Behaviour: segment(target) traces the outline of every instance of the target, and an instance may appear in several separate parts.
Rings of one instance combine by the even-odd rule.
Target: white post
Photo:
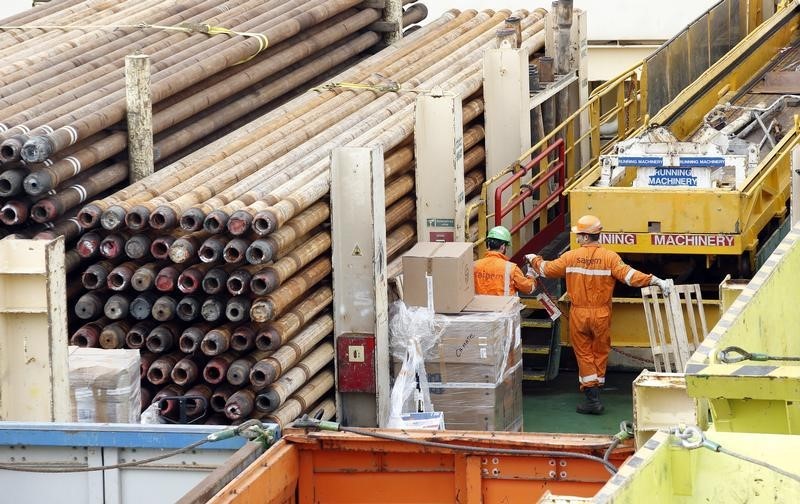
[[[368,148],[342,147],[333,150],[331,156],[331,199],[334,335],[336,351],[337,401],[337,416],[340,422],[353,426],[384,426],[388,417],[390,392],[389,379],[388,303],[387,296],[384,161],[382,149],[378,147]]]
[[[445,94],[439,89],[418,96],[416,101],[415,122],[415,150],[416,170],[415,177],[417,204],[417,235],[419,241],[465,241],[465,212],[462,101],[460,96],[449,93]]]
[[[792,149],[791,166],[791,194],[790,198],[791,202],[790,213],[790,223],[793,228],[796,225],[800,222],[800,146],[796,146]]]

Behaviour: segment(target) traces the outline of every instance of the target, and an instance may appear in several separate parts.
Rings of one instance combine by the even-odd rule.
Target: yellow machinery
[[[785,2],[777,13],[761,24],[760,1],[723,0],[642,63],[596,89],[586,103],[504,171],[484,183],[479,209],[479,237],[509,214],[527,198],[534,198],[534,209],[513,223],[515,260],[520,261],[524,254],[541,250],[585,213],[597,215],[604,222],[603,245],[620,253],[633,267],[684,283],[699,283],[703,288],[707,320],[712,325],[720,318],[716,287],[727,273],[736,278],[749,277],[786,231],[790,151],[800,138],[794,117],[800,102],[791,96],[799,94],[800,56],[796,31],[800,9],[797,2]],[[612,342],[615,347],[649,347],[640,292],[620,287],[615,291]],[[534,239],[523,244],[519,230],[533,225]],[[561,324],[561,343],[568,343],[567,324]],[[569,311],[569,299],[561,298],[563,313]],[[495,213],[489,214],[487,200],[495,201]],[[528,307],[538,308],[537,301],[527,300]],[[480,240],[476,243],[481,256],[485,250]]]

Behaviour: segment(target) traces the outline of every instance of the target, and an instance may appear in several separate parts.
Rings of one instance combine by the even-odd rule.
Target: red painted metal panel
[[[337,340],[338,390],[342,392],[353,392],[376,393],[375,354],[375,336],[370,334],[344,334],[339,336]]]

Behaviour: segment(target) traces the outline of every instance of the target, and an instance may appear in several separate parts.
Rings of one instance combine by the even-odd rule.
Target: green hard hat
[[[497,226],[488,231],[487,238],[499,240],[508,243],[512,243],[511,234],[508,229],[502,226]]]

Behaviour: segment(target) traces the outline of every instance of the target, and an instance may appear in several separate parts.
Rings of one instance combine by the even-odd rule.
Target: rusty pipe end
[[[99,246],[102,238],[97,232],[90,232],[83,235],[78,242],[76,246],[76,249],[80,257],[87,259],[94,257],[99,251]]]
[[[210,238],[202,244],[198,252],[199,257],[202,262],[207,263],[215,262],[222,257],[224,250],[224,245],[214,238]]]
[[[152,306],[155,300],[155,294],[148,292],[138,296],[132,300],[129,308],[130,314],[135,320],[144,320],[150,317],[152,309]]]
[[[206,216],[202,211],[196,208],[191,208],[183,213],[180,219],[180,227],[186,231],[197,231],[203,227]]]
[[[124,325],[119,323],[115,323],[107,326],[100,332],[100,346],[105,349],[111,349],[122,348],[126,335],[126,329]]]
[[[273,327],[269,327],[257,333],[256,340],[256,348],[262,351],[277,350],[281,344],[281,338],[277,331]]]
[[[127,316],[129,309],[129,302],[126,297],[119,295],[112,295],[106,302],[104,308],[104,312],[107,317],[112,320],[118,320]]]
[[[271,261],[275,255],[275,251],[272,243],[266,240],[257,240],[252,242],[245,252],[245,256],[249,264],[262,264]]]
[[[280,280],[277,274],[274,270],[268,269],[268,270],[260,272],[253,276],[250,282],[250,287],[253,293],[260,296],[266,295],[274,291],[280,284]]]
[[[37,202],[31,207],[30,214],[31,219],[38,223],[44,223],[52,220],[56,218],[64,212],[64,208],[60,201],[47,198]]]
[[[125,239],[119,235],[113,234],[103,239],[100,244],[100,254],[107,258],[115,258],[124,252]]]
[[[55,151],[55,146],[51,139],[47,136],[34,136],[25,141],[20,151],[20,157],[25,161],[29,163],[41,163],[47,160]]]
[[[48,171],[44,170],[40,171],[34,172],[26,176],[23,182],[23,186],[26,193],[35,196],[39,196],[52,189],[53,189],[57,182]]]
[[[150,246],[150,253],[154,258],[162,260],[170,258],[171,247],[176,240],[171,236],[165,236],[154,239]],[[178,263],[184,261],[176,261],[172,261]]]
[[[276,368],[268,362],[260,361],[253,366],[250,375],[250,382],[257,388],[263,388],[274,382],[277,378]]]
[[[235,329],[231,337],[231,346],[235,351],[244,352],[251,350],[255,345],[256,332],[249,326],[246,325],[240,326]]]
[[[196,381],[199,375],[199,371],[196,364],[190,359],[183,359],[176,364],[171,373],[172,381],[181,386],[185,386]]]
[[[146,338],[145,343],[146,348],[150,351],[157,354],[162,353],[170,349],[174,343],[174,338],[172,332],[169,328],[163,325],[159,325],[150,332]]]
[[[157,299],[153,305],[151,312],[152,317],[159,322],[165,322],[174,318],[174,313],[176,305],[176,301],[170,296],[162,296]]]
[[[197,350],[205,333],[201,327],[194,326],[185,329],[182,333],[179,339],[179,347],[182,352],[191,353]]]
[[[9,169],[0,173],[0,197],[10,197],[23,192],[24,185],[24,181],[29,172],[23,169]]]
[[[252,276],[247,270],[237,270],[228,279],[226,283],[227,290],[231,295],[238,296],[247,293]]]
[[[29,138],[25,135],[15,135],[3,141],[0,145],[0,160],[4,163],[9,163],[21,160],[21,152],[24,144]]]
[[[200,344],[200,349],[205,355],[212,356],[220,355],[229,349],[230,345],[230,331],[220,328],[218,329],[213,329],[206,334]]]
[[[89,204],[80,209],[76,217],[81,227],[85,229],[90,229],[96,227],[100,222],[101,216],[103,212],[101,210],[96,204]]]
[[[186,322],[190,322],[199,316],[201,304],[195,297],[187,296],[179,301],[176,308],[176,312],[179,319]]]
[[[222,382],[226,376],[227,366],[225,362],[217,357],[208,362],[206,366],[203,370],[203,377],[208,383],[216,385]]]
[[[243,261],[245,258],[246,251],[248,247],[248,242],[241,238],[235,238],[228,242],[223,250],[223,257],[226,262],[231,264]]]
[[[28,217],[29,206],[25,202],[16,200],[7,201],[0,211],[0,221],[4,224],[11,226],[23,223]]]
[[[132,259],[140,259],[144,257],[149,253],[152,242],[151,238],[144,234],[133,235],[130,239],[128,239],[124,246],[124,250],[127,256]]]
[[[278,229],[279,225],[279,220],[276,214],[270,210],[265,210],[258,212],[254,218],[252,225],[253,231],[262,236],[268,235]]]
[[[86,320],[97,317],[99,314],[103,313],[104,303],[102,299],[94,293],[89,292],[80,297],[76,303],[74,309],[75,315],[82,320]]]
[[[216,294],[222,291],[226,284],[228,274],[223,268],[214,268],[207,272],[202,281],[202,290],[208,294]]]
[[[232,363],[228,369],[226,377],[229,383],[235,386],[242,386],[248,383],[249,379],[250,364],[247,360],[241,359]]]
[[[281,403],[281,399],[277,392],[270,390],[266,390],[258,395],[256,398],[256,408],[263,413],[270,413],[279,407]]]
[[[151,268],[143,267],[137,270],[133,275],[131,279],[131,282],[133,289],[139,292],[143,292],[148,290],[153,287],[156,274]]]
[[[133,326],[128,332],[125,337],[125,341],[127,346],[132,349],[138,349],[144,346],[147,334],[152,330],[151,324],[147,322],[140,322]],[[146,375],[146,372],[141,374]]]
[[[217,298],[206,299],[201,307],[201,314],[204,319],[209,322],[214,322],[220,319],[223,315],[225,308],[224,302]]]
[[[251,303],[251,299],[244,296],[235,296],[228,301],[225,312],[227,319],[233,322],[238,322],[245,321],[249,318]]]
[[[213,210],[203,221],[202,227],[207,231],[215,234],[224,232],[228,221],[228,217],[227,213],[220,210]]]
[[[166,230],[174,228],[177,224],[177,213],[169,207],[163,205],[156,208],[156,210],[151,213],[148,220],[150,227],[159,230]]]
[[[97,346],[101,332],[100,328],[93,324],[87,324],[77,329],[70,338],[70,345],[82,347],[93,347]]]
[[[111,290],[118,291],[124,290],[131,284],[131,280],[135,271],[132,266],[122,265],[113,270],[107,277],[107,285]]]
[[[156,276],[155,281],[156,290],[163,292],[168,292],[173,291],[179,278],[179,272],[174,266],[168,266],[161,269]]]
[[[106,272],[102,268],[95,264],[88,267],[87,270],[82,273],[81,278],[81,282],[84,287],[89,290],[94,290],[100,288],[106,280],[107,278]]]
[[[181,273],[177,280],[178,288],[182,293],[189,294],[198,290],[202,283],[204,276],[202,272],[195,268],[188,268]]]
[[[253,321],[261,323],[271,321],[274,316],[274,311],[272,306],[270,302],[266,301],[258,301],[253,304],[250,310],[250,316]]]
[[[228,232],[235,236],[241,236],[247,232],[252,224],[253,220],[253,217],[248,211],[240,210],[233,213],[228,220],[227,223]]]
[[[140,231],[146,229],[149,223],[150,213],[146,207],[139,205],[137,205],[125,214],[124,219],[125,224],[130,230]]]
[[[119,228],[126,223],[127,213],[124,208],[115,205],[105,211],[101,211],[100,208],[93,205],[87,205],[81,212],[87,213],[87,222],[93,222],[91,228],[95,226],[98,219],[101,226],[106,230],[113,231]],[[82,225],[85,225],[82,219],[81,221]]]
[[[194,257],[196,253],[196,246],[189,240],[181,238],[176,240],[169,246],[168,257],[175,263],[183,263]]]

